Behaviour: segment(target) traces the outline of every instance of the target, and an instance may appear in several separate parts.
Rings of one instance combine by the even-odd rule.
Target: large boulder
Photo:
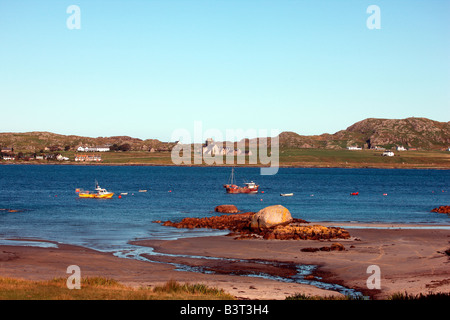
[[[218,205],[220,206],[216,206],[215,209],[216,212],[225,213],[238,213],[239,211],[235,205]]]
[[[279,205],[274,205],[262,209],[253,216],[251,222],[251,228],[257,229],[258,228],[268,228],[284,223],[288,223],[292,221],[292,217],[288,209],[283,206]]]

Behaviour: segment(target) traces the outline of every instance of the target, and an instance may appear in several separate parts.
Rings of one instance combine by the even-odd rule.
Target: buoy
[[[169,192],[172,192],[172,190],[169,190]]]
[[[387,196],[387,193],[384,193],[383,196]]]
[[[358,195],[360,193],[358,192],[354,192],[349,195]]]
[[[118,195],[119,200],[121,198],[123,197],[120,195]]]
[[[261,193],[264,193],[264,191],[261,191]]]
[[[263,201],[263,199],[260,199],[260,201]]]

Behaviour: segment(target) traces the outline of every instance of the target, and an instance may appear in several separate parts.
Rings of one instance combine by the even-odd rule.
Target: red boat
[[[232,171],[229,184],[222,185],[226,190],[227,193],[234,193],[232,194],[241,193],[258,193],[258,191],[259,185],[255,185],[257,184],[252,181],[247,183],[244,183],[245,186],[241,187],[235,184],[234,172],[234,168],[232,168]]]

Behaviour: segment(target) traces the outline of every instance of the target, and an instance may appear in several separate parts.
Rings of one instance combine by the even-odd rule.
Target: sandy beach
[[[337,284],[356,290],[373,299],[386,299],[389,295],[398,292],[413,294],[435,292],[450,292],[450,257],[444,252],[450,248],[450,230],[446,229],[370,228],[350,228],[351,239],[326,241],[310,240],[273,240],[253,239],[237,240],[232,236],[223,236],[188,238],[175,240],[143,240],[134,242],[135,245],[153,247],[155,252],[172,255],[154,255],[147,257],[156,262],[142,261],[116,257],[110,253],[100,252],[77,246],[60,244],[56,247],[47,248],[28,246],[0,245],[0,276],[7,277],[41,280],[70,276],[66,273],[68,265],[79,265],[82,277],[97,276],[112,278],[131,286],[153,286],[162,284],[169,280],[175,280],[181,282],[202,283],[215,287],[221,288],[240,299],[283,299],[287,296],[299,293],[324,296],[341,295],[337,291],[318,288],[311,284],[295,283],[241,275],[250,272],[257,273],[261,272],[285,278],[291,277],[296,274],[295,265],[314,265],[318,267],[307,279]],[[370,265],[378,265],[380,272],[380,289],[369,289],[366,281],[373,274],[367,270]],[[203,273],[188,271],[176,271],[174,265],[167,263],[175,263],[203,268],[213,273]],[[346,248],[342,251],[307,251],[301,249],[327,247],[338,241]],[[227,259],[207,259],[203,257],[214,257]]]

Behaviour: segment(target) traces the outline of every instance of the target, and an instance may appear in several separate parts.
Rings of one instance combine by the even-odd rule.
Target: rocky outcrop
[[[270,228],[280,224],[288,223],[292,221],[292,217],[288,209],[283,206],[279,205],[274,205],[262,209],[253,216],[251,222],[251,228],[255,229],[262,228]]]
[[[450,122],[439,122],[424,118],[418,118],[412,117],[404,119],[381,119],[371,118],[360,121],[347,128],[344,133],[355,136],[362,142],[367,143],[367,147],[381,146],[390,147],[396,146],[413,147],[420,149],[438,149],[447,148],[450,141]]]
[[[270,228],[265,230],[261,230],[264,239],[295,240],[314,240],[335,239],[339,238],[344,239],[350,238],[349,232],[344,229],[337,227],[327,227],[319,225],[307,225],[299,223],[291,223],[291,224],[282,226],[278,226],[274,228]]]
[[[224,213],[238,213],[239,211],[235,205],[220,205],[215,207],[215,212]]]
[[[407,148],[415,148],[425,150],[440,150],[447,149],[450,142],[450,122],[439,122],[424,118],[418,118],[413,117],[402,119],[388,119],[370,118],[357,122],[344,130],[341,130],[333,134],[324,134],[316,136],[302,136],[292,132],[282,132],[279,136],[280,148],[309,148],[344,149],[347,147],[355,145],[366,148],[380,147],[391,148],[398,146],[403,146]]]
[[[431,212],[435,212],[440,213],[450,214],[450,206],[440,206],[440,207],[432,209]]]
[[[269,227],[252,227],[252,222],[256,214],[253,212],[246,212],[235,214],[225,214],[220,216],[216,216],[200,218],[185,218],[178,222],[164,221],[166,222],[154,221],[165,226],[180,228],[207,228],[225,230],[229,230],[233,232],[229,234],[234,236],[238,239],[255,238],[270,240],[272,239],[283,240],[318,240],[341,239],[346,239],[350,237],[349,232],[344,229],[336,227],[326,227],[318,225],[311,225],[305,220],[291,218],[286,222]]]
[[[254,214],[253,212],[245,212],[247,213],[233,214],[229,214],[218,216],[209,217],[201,218],[185,218],[178,222],[165,221],[162,226],[170,226],[178,228],[204,228],[221,229],[226,229],[237,232],[244,232],[249,231],[249,226],[251,219]]]

